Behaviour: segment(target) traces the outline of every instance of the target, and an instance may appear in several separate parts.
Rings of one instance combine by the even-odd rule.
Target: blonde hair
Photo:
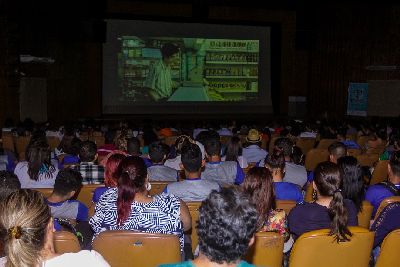
[[[46,238],[46,231],[51,218],[50,210],[43,197],[39,192],[28,189],[23,189],[10,194],[0,205],[0,230],[4,244],[4,248],[7,259],[5,267],[28,267],[37,266],[41,261],[41,251],[44,247]]]

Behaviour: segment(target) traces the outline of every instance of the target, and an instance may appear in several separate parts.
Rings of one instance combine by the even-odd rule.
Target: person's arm
[[[180,218],[183,224],[184,230],[185,231],[191,230],[192,224],[190,213],[188,208],[186,204],[186,203],[181,200],[180,201]]]
[[[241,168],[238,162],[237,163],[237,168],[235,182],[236,185],[239,185],[243,183],[245,176],[243,169]]]

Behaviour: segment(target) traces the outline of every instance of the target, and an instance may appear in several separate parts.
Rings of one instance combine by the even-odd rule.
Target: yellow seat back
[[[153,195],[157,195],[162,193],[166,186],[172,182],[164,181],[152,181],[151,183],[150,181],[151,187],[151,191],[150,189],[149,194],[153,196]]]
[[[381,267],[398,266],[399,264],[398,256],[400,245],[400,229],[393,231],[387,235],[382,243],[381,248],[380,254],[377,260],[375,267]]]
[[[175,263],[181,261],[179,238],[175,235],[169,235],[128,231],[105,231],[98,235],[93,242],[93,249],[100,253],[109,264],[114,267],[133,267],[158,266],[161,264]]]
[[[312,149],[306,154],[305,163],[305,167],[307,170],[308,171],[313,171],[317,165],[321,162],[327,161],[329,157],[329,152],[327,151],[329,150],[316,148],[317,149]]]
[[[379,154],[363,154],[356,156],[356,157],[361,166],[366,166],[371,167],[373,166],[375,162],[377,162],[379,158]]]
[[[105,185],[103,184],[90,184],[86,185],[83,185],[80,190],[79,194],[77,195],[76,199],[86,205],[86,207],[90,207],[92,204],[92,200],[94,192],[98,187],[102,187]]]
[[[370,223],[371,217],[373,210],[373,206],[367,201],[363,201],[362,205],[362,209],[361,212],[358,213],[358,225],[361,227],[368,229],[370,228]]]
[[[320,266],[329,267],[368,267],[369,263],[370,255],[372,249],[374,237],[374,233],[360,227],[348,227],[353,234],[350,241],[336,243],[333,236],[329,236],[329,230],[325,229],[313,231],[304,234],[299,237],[294,244],[290,255],[289,264],[290,267],[322,267]]]
[[[55,252],[59,254],[68,253],[75,253],[80,251],[81,249],[80,244],[77,238],[73,233],[66,231],[56,231],[58,232],[54,232],[54,240]]]
[[[303,154],[306,155],[308,152],[309,151],[314,148],[316,141],[316,139],[314,138],[299,138],[296,143],[296,147],[297,146],[301,149]]]
[[[395,202],[400,202],[400,196],[394,196],[386,198],[385,198],[380,204],[375,215],[375,218],[373,219],[377,219],[383,209],[388,205]]]
[[[328,149],[328,147],[332,144],[336,142],[338,142],[338,140],[336,139],[321,139],[318,144],[317,147],[319,149]]]
[[[383,161],[378,161],[375,167],[371,178],[370,185],[376,184],[387,180],[388,174],[388,160],[381,160]]]
[[[290,200],[276,200],[276,205],[277,209],[280,209],[284,210],[286,214],[289,214],[291,210],[292,209],[297,205],[296,201]]]
[[[199,220],[199,208],[201,204],[201,202],[186,202],[187,205],[190,213],[192,224],[192,228],[190,229],[188,234],[190,234],[191,238],[191,243],[193,254],[198,244],[198,237],[196,229],[198,218]]]
[[[259,232],[255,234],[255,243],[250,247],[245,256],[244,259],[248,262],[256,266],[263,267],[281,267],[283,258],[283,237],[279,233],[271,232]]]

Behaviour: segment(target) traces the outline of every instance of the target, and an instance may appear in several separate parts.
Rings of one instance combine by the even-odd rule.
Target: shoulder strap
[[[400,196],[400,190],[392,183],[388,181],[384,181],[378,184],[381,185],[385,187],[390,191],[396,196]]]

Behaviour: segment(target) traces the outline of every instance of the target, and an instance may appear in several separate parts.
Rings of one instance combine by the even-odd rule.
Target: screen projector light
[[[389,65],[370,65],[365,67],[366,70],[381,71],[392,71],[400,69],[397,67],[399,66]]]

